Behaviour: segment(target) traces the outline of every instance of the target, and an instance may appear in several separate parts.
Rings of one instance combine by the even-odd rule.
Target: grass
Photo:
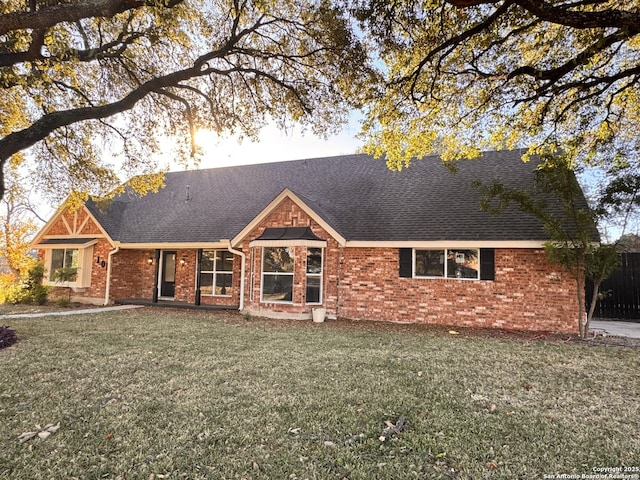
[[[404,327],[358,327],[338,322],[321,324],[243,320],[239,315],[140,309],[89,315],[10,320],[22,341],[0,352],[0,479],[100,478],[119,479],[185,478],[274,479],[398,479],[403,478],[532,479],[554,474],[593,474],[593,467],[640,467],[639,354],[637,350],[554,341],[450,335],[443,331]],[[59,422],[60,428],[48,438],[19,443],[19,434]],[[407,429],[384,442],[379,439],[387,420],[394,423],[403,415]]]

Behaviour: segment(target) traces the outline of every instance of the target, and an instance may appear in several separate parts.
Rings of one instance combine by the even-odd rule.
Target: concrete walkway
[[[35,318],[51,316],[64,316],[84,314],[89,314],[123,310],[138,308],[144,307],[141,305],[119,305],[121,306],[104,307],[85,309],[79,309],[62,311],[58,311],[35,313],[18,314],[0,315],[0,320],[8,319],[27,318]]]
[[[640,339],[640,323],[636,323],[619,321],[612,321],[592,320],[590,323],[590,330],[597,335],[604,334],[608,336],[616,336]]]

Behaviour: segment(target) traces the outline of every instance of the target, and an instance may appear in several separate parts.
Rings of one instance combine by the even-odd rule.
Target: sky
[[[203,155],[198,168],[200,169],[273,162],[342,155],[356,153],[363,143],[356,138],[360,127],[353,120],[343,128],[341,132],[326,139],[314,135],[310,132],[302,133],[301,127],[295,127],[287,132],[282,131],[272,125],[268,125],[261,131],[259,141],[255,142],[245,139],[240,144],[236,137],[228,138],[220,138],[214,132],[200,131],[196,133],[196,140],[203,150]],[[169,170],[174,171],[184,169],[181,165],[169,162]]]

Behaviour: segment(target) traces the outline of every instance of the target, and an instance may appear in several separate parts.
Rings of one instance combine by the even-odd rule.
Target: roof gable
[[[98,237],[105,237],[110,241],[110,237],[100,223],[96,219],[88,208],[84,206],[76,210],[72,210],[63,204],[54,215],[37,234],[32,242],[34,246],[47,244],[51,245],[56,243],[63,244],[73,243],[74,241],[84,243],[89,240],[94,240]]]
[[[249,223],[231,240],[232,246],[238,246],[263,220],[267,218],[270,213],[277,209],[280,204],[287,198],[297,205],[310,217],[315,221],[341,245],[346,244],[346,239],[335,230],[335,228],[322,218],[322,216],[312,209],[297,195],[288,189],[285,189],[274,199]]]

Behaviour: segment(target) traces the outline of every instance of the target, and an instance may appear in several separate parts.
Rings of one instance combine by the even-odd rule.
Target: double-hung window
[[[262,285],[261,300],[267,302],[273,302],[292,303],[293,299],[294,259],[293,247],[263,247],[262,270]]]
[[[79,249],[75,248],[64,248],[62,249],[52,249],[51,254],[51,261],[49,271],[49,280],[53,282],[57,271],[64,268],[79,268]],[[75,277],[70,281],[75,282]]]
[[[480,279],[479,249],[416,249],[414,255],[414,277],[439,278]]]
[[[225,250],[205,250],[202,254],[202,259],[200,267],[200,290],[202,295],[225,296],[230,296],[232,293],[233,253]]]
[[[320,304],[322,301],[322,248],[307,248],[306,282],[306,293],[305,302],[308,304]]]

